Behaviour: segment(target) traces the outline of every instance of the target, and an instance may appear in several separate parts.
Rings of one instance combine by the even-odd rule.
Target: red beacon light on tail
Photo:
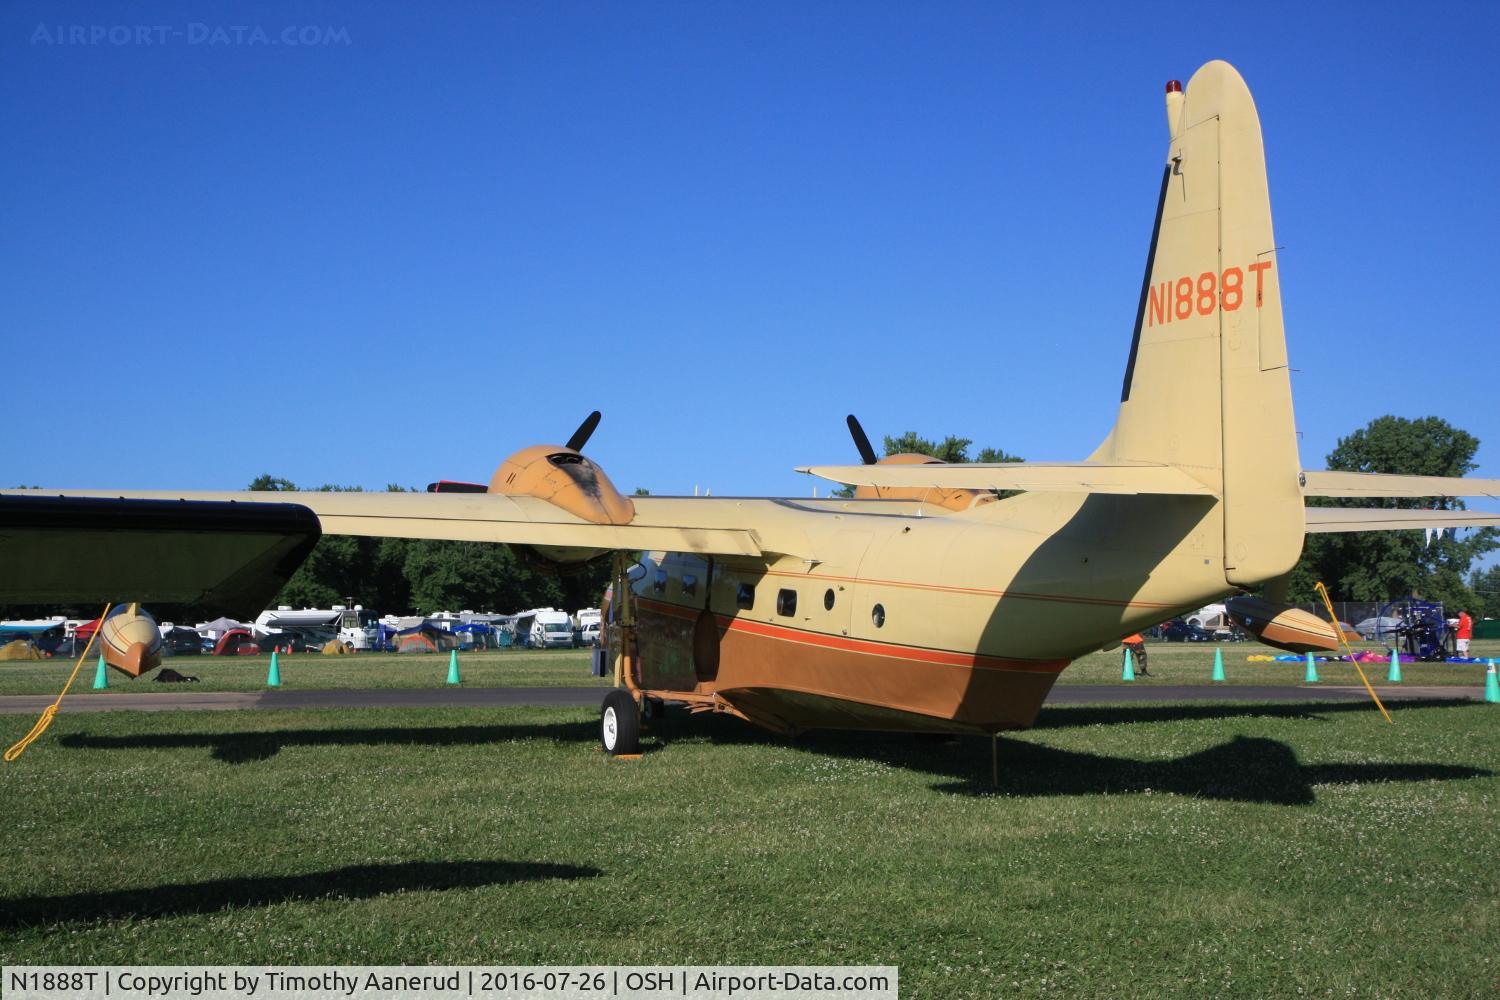
[[[1184,101],[1183,87],[1180,80],[1168,80],[1165,87],[1165,99],[1170,138],[1175,141],[1179,135],[1181,122],[1181,112]]]

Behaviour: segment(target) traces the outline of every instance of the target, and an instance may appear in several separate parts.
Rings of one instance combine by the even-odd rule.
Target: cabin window
[[[739,583],[736,594],[736,603],[738,608],[748,610],[753,608],[755,600],[755,588],[753,584],[747,583]]]
[[[653,589],[655,593],[661,594],[665,593],[667,580],[667,574],[665,570],[659,569],[656,570],[653,582]]]
[[[873,606],[872,615],[872,622],[876,628],[882,628],[885,622],[885,611],[882,604],[877,604]]]
[[[833,609],[835,602],[835,596],[834,591],[830,588],[825,591],[824,599],[823,602],[825,609],[830,611]]]
[[[692,596],[696,594],[697,582],[696,575],[690,574],[684,574],[681,581],[682,594],[685,596]]]
[[[777,595],[777,613],[782,616],[795,616],[797,607],[797,594],[795,590],[789,589],[780,589]]]

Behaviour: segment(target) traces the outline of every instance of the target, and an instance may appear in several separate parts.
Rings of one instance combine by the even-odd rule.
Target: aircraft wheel
[[[608,755],[634,754],[638,752],[640,727],[639,715],[634,698],[624,689],[617,688],[609,691],[603,701],[601,712],[601,745]]]

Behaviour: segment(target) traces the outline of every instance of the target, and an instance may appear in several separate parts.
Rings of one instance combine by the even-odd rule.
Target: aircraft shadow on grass
[[[1058,749],[1020,739],[1001,739],[999,781],[993,784],[988,740],[970,738],[946,742],[870,733],[807,733],[794,745],[813,754],[872,761],[951,779],[933,784],[935,790],[961,795],[1030,797],[1167,792],[1200,798],[1282,805],[1313,804],[1317,785],[1456,780],[1493,776],[1493,771],[1471,766],[1422,762],[1385,762],[1304,765],[1288,743],[1264,737],[1237,736],[1219,746],[1171,760],[1145,760]],[[1367,703],[1329,703],[1121,706],[1066,706],[1043,710],[1035,729],[1245,717],[1270,717],[1325,722],[1324,714],[1373,710]],[[770,742],[775,739],[747,726],[722,732],[700,732],[714,742]],[[1401,702],[1398,709],[1454,707],[1465,703],[1443,700]],[[670,744],[672,717],[668,717],[660,735]]]
[[[60,745],[76,749],[175,749],[208,747],[215,759],[234,765],[270,759],[285,747],[352,746],[398,746],[407,745],[431,747],[499,744],[519,740],[546,740],[570,743],[583,743],[598,740],[597,725],[591,721],[552,724],[476,725],[409,727],[300,729],[207,733],[167,733],[124,736],[94,736],[84,732],[63,737]]]
[[[812,754],[874,761],[948,779],[932,786],[953,794],[1031,796],[1165,792],[1214,799],[1286,805],[1312,804],[1317,785],[1463,779],[1492,776],[1494,771],[1454,764],[1391,762],[1304,766],[1288,744],[1270,738],[1238,736],[1216,747],[1173,760],[1145,760],[1057,749],[1019,739],[1002,740],[999,783],[991,784],[988,741],[970,738],[951,743],[919,742],[908,735],[814,731],[789,744]],[[268,730],[245,732],[145,734],[126,736],[67,735],[59,742],[73,749],[157,749],[208,748],[214,758],[233,765],[267,760],[287,746],[474,746],[530,739],[583,744],[597,741],[597,727],[592,721],[545,724]],[[1359,702],[1152,705],[1148,706],[1063,706],[1044,710],[1035,727],[1041,730],[1089,726],[1256,717],[1325,722],[1328,714],[1373,710]],[[653,754],[682,739],[705,740],[715,745],[763,744],[788,745],[785,739],[731,719],[672,713],[652,724],[643,750]],[[1464,703],[1443,700],[1411,700],[1391,707],[1396,713],[1418,708],[1454,708]]]
[[[259,907],[283,902],[329,898],[356,899],[403,891],[439,891],[547,879],[572,880],[600,876],[599,869],[554,863],[470,860],[429,862],[421,861],[353,866],[298,875],[242,877],[111,891],[0,899],[0,929],[11,930],[20,928],[127,918],[153,918],[212,912],[233,907]]]

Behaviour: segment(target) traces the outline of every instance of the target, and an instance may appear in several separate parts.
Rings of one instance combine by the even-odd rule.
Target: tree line
[[[547,605],[570,609],[597,605],[610,574],[608,560],[560,572],[516,556],[509,546],[492,543],[333,536],[323,536],[274,601],[295,607],[326,607],[349,600],[384,613],[408,614],[461,609],[510,611]],[[1500,547],[1500,530],[1482,527],[1428,537],[1422,530],[1308,535],[1301,559],[1288,578],[1288,598],[1299,603],[1316,600],[1313,584],[1323,580],[1337,600],[1381,602],[1414,595],[1483,616],[1500,618],[1500,564],[1472,572],[1474,561]],[[1339,440],[1325,461],[1329,470],[1413,475],[1462,476],[1475,470],[1479,439],[1437,417],[1409,419],[1385,415]],[[885,454],[922,453],[953,463],[966,463],[973,440],[952,435],[933,441],[912,432],[883,439]],[[1307,504],[1321,506],[1378,506],[1413,509],[1465,509],[1461,498],[1308,499]],[[0,608],[0,616],[27,617],[58,612],[84,614],[89,610],[18,604]],[[291,481],[265,473],[248,484],[251,491],[295,491]],[[977,454],[979,463],[1022,461],[999,448],[986,447]],[[359,488],[325,484],[318,491],[363,491]],[[386,490],[405,493],[407,488],[391,483]],[[181,609],[184,617],[201,609]]]
[[[1296,603],[1319,601],[1313,585],[1322,580],[1337,600],[1380,602],[1410,596],[1439,601],[1454,612],[1463,607],[1473,614],[1500,618],[1500,564],[1471,574],[1474,561],[1500,546],[1500,530],[1485,528],[1446,531],[1430,537],[1421,531],[1309,534],[1301,558],[1288,579],[1288,599]],[[1326,459],[1327,470],[1450,477],[1473,473],[1480,439],[1436,417],[1413,419],[1385,415],[1339,440]],[[911,430],[900,436],[883,438],[885,454],[921,453],[952,463],[967,463],[971,439],[950,435],[940,440],[926,439]],[[1460,498],[1379,498],[1357,499],[1307,498],[1310,506],[1352,506],[1458,510],[1467,508]],[[1023,461],[999,448],[982,448],[976,461],[983,463]],[[834,493],[852,497],[852,487]]]
[[[324,535],[277,596],[276,604],[325,608],[349,600],[385,614],[427,614],[441,610],[512,611],[548,606],[568,609],[597,606],[610,576],[608,559],[581,568],[555,572],[519,559],[509,546],[490,543]],[[247,488],[253,491],[291,491],[297,488],[291,481],[266,474],[256,477]],[[315,490],[362,492],[362,488],[324,484]],[[407,488],[390,483],[387,492],[407,492]]]

